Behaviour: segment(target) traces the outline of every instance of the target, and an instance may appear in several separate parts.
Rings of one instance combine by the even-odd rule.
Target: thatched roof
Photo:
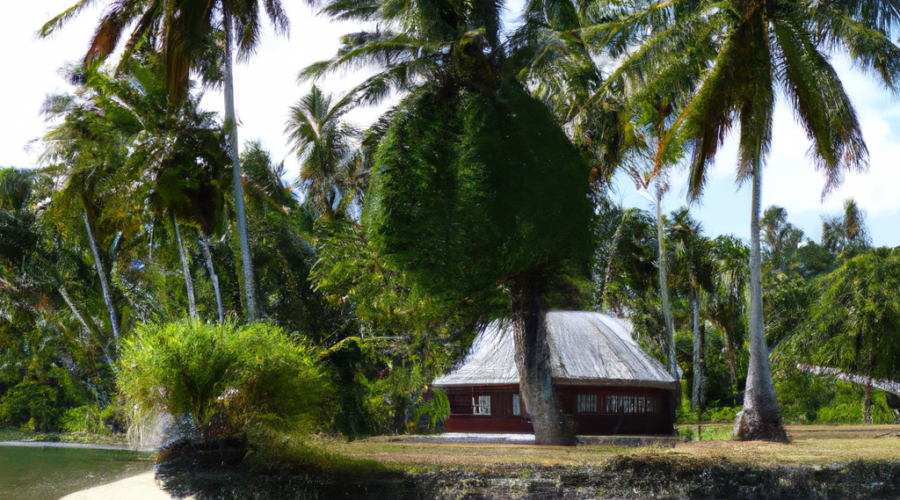
[[[661,363],[649,356],[632,338],[630,324],[600,313],[576,311],[549,311],[546,316],[546,323],[549,334],[553,379],[555,383],[655,387],[669,389],[677,388],[678,384]],[[477,336],[466,358],[449,373],[432,382],[437,387],[484,385],[519,384],[519,377],[515,362],[513,335],[509,321],[495,321]]]

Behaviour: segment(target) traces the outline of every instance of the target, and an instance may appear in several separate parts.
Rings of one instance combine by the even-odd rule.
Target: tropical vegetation
[[[482,0],[333,0],[317,6],[324,16],[370,24],[374,28],[345,35],[337,55],[299,70],[299,82],[317,81],[286,113],[285,137],[301,168],[295,182],[259,141],[238,142],[232,63],[258,51],[263,10],[278,33],[290,25],[279,0],[128,0],[109,3],[83,61],[62,71],[76,90],[49,96],[40,111],[49,121],[38,168],[0,168],[0,425],[39,431],[121,432],[163,418],[185,438],[211,446],[236,440],[258,452],[318,432],[346,438],[440,430],[449,410],[448,399],[429,382],[462,358],[479,328],[500,317],[512,320],[521,384],[540,444],[574,444],[574,435],[552,386],[544,313],[553,308],[597,310],[629,319],[636,339],[683,384],[682,422],[734,419],[736,439],[785,441],[784,423],[894,422],[900,403],[887,389],[900,361],[900,262],[896,249],[874,248],[863,210],[850,198],[841,213],[823,218],[821,241],[809,240],[780,206],[762,207],[762,173],[771,144],[775,97],[784,96],[811,142],[810,156],[830,192],[848,171],[864,171],[869,161],[858,118],[828,55],[841,53],[891,89],[900,88],[900,48],[892,42],[900,13],[894,1],[529,0],[516,30],[505,30],[501,2]],[[664,207],[677,167],[687,165],[689,203],[702,199],[713,160],[732,129],[738,130],[738,183],[751,182],[750,239],[708,235],[690,204],[669,213]],[[610,193],[620,171],[653,201],[650,209],[616,206]],[[343,96],[327,91],[329,74],[368,70],[366,80]],[[368,127],[349,122],[350,110],[377,103],[386,110]],[[83,0],[42,27],[47,37],[95,2]],[[225,90],[225,115],[203,110],[201,96],[207,88]]]

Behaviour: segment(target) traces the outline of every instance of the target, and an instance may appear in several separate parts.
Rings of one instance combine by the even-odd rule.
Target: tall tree
[[[738,396],[738,377],[736,359],[736,346],[742,346],[746,336],[747,325],[746,320],[746,294],[748,282],[748,272],[747,265],[749,250],[746,245],[734,236],[721,236],[713,240],[710,250],[710,257],[713,269],[712,276],[713,291],[710,295],[710,320],[723,332],[725,339],[725,350],[733,396]]]
[[[822,216],[822,246],[835,255],[841,255],[845,258],[851,258],[860,252],[868,249],[872,246],[865,220],[865,215],[853,198],[849,198],[844,201],[844,213],[840,216]]]
[[[849,260],[840,268],[823,278],[818,284],[819,293],[800,332],[789,340],[782,351],[798,362],[858,374],[865,378],[864,417],[865,424],[872,424],[871,410],[873,379],[891,379],[900,367],[900,269],[900,257],[892,250],[881,248]]]
[[[690,304],[693,339],[693,374],[691,400],[691,411],[702,411],[704,400],[704,369],[706,356],[704,323],[701,319],[701,293],[710,293],[712,288],[711,277],[711,266],[709,256],[709,241],[703,236],[701,223],[693,219],[688,208],[684,207],[672,213],[669,226],[669,231],[678,256],[676,263],[676,273],[682,276],[681,282],[687,287]]]
[[[486,1],[437,0],[397,7],[393,2],[338,2],[324,10],[338,18],[380,21],[381,30],[344,36],[345,46],[336,58],[310,66],[300,76],[313,77],[366,63],[382,69],[350,93],[352,100],[374,102],[397,90],[408,95],[395,111],[375,157],[372,182],[364,216],[367,234],[380,255],[431,292],[448,300],[491,296],[501,285],[507,292],[515,337],[522,396],[528,402],[537,441],[543,444],[572,444],[574,437],[552,383],[548,340],[544,322],[546,296],[563,274],[587,274],[590,228],[589,169],[548,110],[513,79],[517,70],[509,65],[500,36],[501,3]]]
[[[358,155],[353,140],[362,136],[356,128],[342,121],[342,117],[348,110],[348,101],[334,102],[334,96],[324,93],[315,85],[291,110],[285,130],[293,151],[301,162],[301,170],[298,182],[300,188],[304,190],[308,203],[319,216],[333,216],[341,199],[348,195],[355,196],[354,175],[358,162]]]
[[[277,33],[288,33],[290,25],[280,0],[219,0],[215,1],[193,0],[115,0],[110,3],[99,23],[85,58],[85,64],[89,66],[105,59],[116,50],[125,31],[132,27],[122,60],[127,60],[139,44],[148,42],[158,44],[163,56],[171,108],[177,108],[188,94],[191,71],[197,69],[210,81],[224,84],[225,112],[225,123],[232,164],[235,213],[240,243],[246,314],[254,321],[260,317],[257,300],[247,222],[234,99],[233,67],[235,44],[238,59],[248,59],[258,47],[260,35],[260,13],[264,9]],[[38,33],[44,37],[49,36],[87,8],[95,4],[96,0],[81,0],[72,7],[47,22]],[[220,29],[224,35],[224,54],[217,52],[215,39]]]
[[[700,64],[704,69],[698,88],[672,128],[671,136],[680,135],[691,143],[690,195],[695,198],[702,193],[711,163],[734,123],[740,123],[738,182],[752,181],[750,268],[750,362],[743,410],[736,421],[735,434],[740,439],[786,440],[772,378],[763,319],[760,223],[762,167],[772,139],[772,121],[778,88],[790,101],[812,144],[810,155],[826,177],[826,191],[839,184],[843,170],[863,170],[869,159],[855,111],[825,53],[833,49],[844,51],[863,69],[878,76],[890,89],[900,89],[900,49],[890,40],[900,18],[898,6],[877,7],[871,0],[851,0],[839,2],[739,0],[726,5],[712,0],[669,2],[638,0],[620,10],[616,20],[587,28],[585,38],[598,46],[613,47],[624,60],[596,95],[602,95],[617,84],[649,89],[660,84],[696,86],[697,80],[682,78]],[[707,57],[705,49],[712,44],[715,57]]]

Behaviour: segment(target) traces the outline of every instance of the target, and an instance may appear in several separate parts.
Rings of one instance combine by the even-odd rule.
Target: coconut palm
[[[305,191],[307,202],[318,216],[333,216],[337,205],[353,188],[353,175],[358,159],[353,141],[361,133],[352,126],[341,121],[348,109],[346,100],[335,102],[333,95],[323,93],[315,84],[309,93],[300,99],[296,105],[291,107],[285,130],[288,140],[301,163],[301,171],[297,186]]]
[[[710,258],[713,267],[712,278],[713,290],[710,295],[709,308],[709,319],[725,336],[725,351],[733,395],[738,396],[738,378],[736,362],[735,346],[742,346],[746,336],[746,295],[748,279],[747,265],[749,250],[746,245],[737,238],[729,235],[717,237],[712,243],[710,250]]]
[[[865,221],[865,215],[853,198],[848,198],[844,203],[844,213],[840,216],[822,216],[823,229],[822,240],[822,246],[835,255],[842,254],[846,258],[851,258],[856,254],[871,247],[871,241]]]
[[[737,0],[726,3],[704,0],[662,2],[637,0],[619,8],[616,20],[585,28],[585,39],[596,46],[609,47],[611,55],[623,57],[623,61],[597,93],[598,98],[617,85],[634,89],[638,94],[667,85],[699,85],[692,98],[673,125],[670,137],[678,135],[691,142],[690,196],[697,197],[702,193],[712,160],[735,123],[740,124],[738,182],[752,181],[750,276],[751,280],[750,363],[743,411],[736,422],[735,435],[742,439],[786,440],[772,378],[764,332],[759,228],[762,167],[772,139],[772,120],[778,90],[789,99],[812,144],[810,153],[817,169],[826,176],[826,192],[840,183],[843,170],[863,170],[867,166],[868,154],[853,107],[825,53],[834,49],[848,54],[859,67],[881,79],[890,89],[900,89],[900,49],[890,40],[900,18],[900,5],[866,0],[827,1],[789,0]],[[683,78],[699,65],[704,71],[699,81]],[[713,46],[714,57],[706,57],[706,47]]]
[[[122,36],[131,28],[123,60],[127,60],[132,52],[142,43],[158,44],[162,52],[166,71],[166,84],[172,107],[177,107],[189,93],[191,70],[198,70],[215,84],[222,83],[224,87],[225,107],[225,120],[232,163],[235,212],[241,250],[245,301],[247,315],[254,320],[260,317],[257,301],[251,254],[247,230],[247,222],[234,101],[233,64],[235,43],[239,60],[249,58],[258,47],[261,29],[260,14],[264,9],[277,33],[288,33],[290,25],[280,0],[224,0],[212,2],[197,0],[113,0],[109,5],[100,21],[85,58],[86,66],[105,60],[119,45]],[[97,0],[79,0],[75,5],[47,22],[39,32],[40,36],[49,36],[87,8],[95,4]],[[218,52],[215,41],[220,31],[224,36],[224,55]]]
[[[378,30],[345,35],[343,47],[335,58],[312,65],[301,73],[301,79],[314,78],[345,69],[374,66],[380,70],[350,92],[348,98],[357,104],[377,102],[395,91],[406,97],[394,111],[375,155],[372,184],[364,213],[367,235],[382,257],[403,270],[426,291],[453,300],[494,294],[499,284],[507,292],[515,335],[522,395],[528,403],[538,443],[571,444],[574,438],[551,382],[548,339],[544,323],[544,294],[561,262],[570,256],[587,270],[589,225],[588,168],[545,107],[530,96],[514,78],[518,71],[500,39],[501,3],[492,1],[427,0],[410,4],[385,1],[356,0],[332,3],[324,11],[339,19],[378,21]]]
[[[801,327],[802,333],[794,336],[785,343],[784,354],[792,361],[858,374],[865,378],[864,419],[866,424],[871,424],[871,398],[874,379],[891,379],[900,367],[900,340],[897,333],[900,329],[900,258],[895,251],[881,248],[851,259],[817,283],[818,294],[809,310],[808,318]]]
[[[701,319],[701,292],[712,292],[711,271],[709,252],[710,241],[703,236],[702,224],[692,217],[688,208],[684,207],[672,213],[668,229],[678,257],[674,270],[676,277],[687,290],[690,302],[693,338],[693,375],[691,399],[691,411],[702,410],[704,386],[705,345],[704,332],[705,328]]]

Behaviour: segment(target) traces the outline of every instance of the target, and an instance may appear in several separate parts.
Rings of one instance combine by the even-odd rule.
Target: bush
[[[265,323],[237,326],[232,323],[215,325],[186,320],[174,323],[141,325],[133,336],[122,343],[118,369],[118,386],[128,405],[135,405],[143,411],[160,411],[192,422],[206,440],[229,436],[240,436],[253,440],[269,440],[273,433],[310,431],[326,414],[331,391],[315,360],[314,352],[306,345],[295,342],[278,327]]]
[[[55,430],[58,425],[58,420],[62,411],[57,405],[58,397],[58,390],[33,381],[20,383],[9,390],[0,400],[0,423],[14,426],[33,431],[44,431]]]
[[[60,427],[64,432],[99,434],[109,434],[110,431],[105,424],[103,414],[96,406],[90,405],[85,405],[78,407],[69,409],[65,411],[60,419]]]

